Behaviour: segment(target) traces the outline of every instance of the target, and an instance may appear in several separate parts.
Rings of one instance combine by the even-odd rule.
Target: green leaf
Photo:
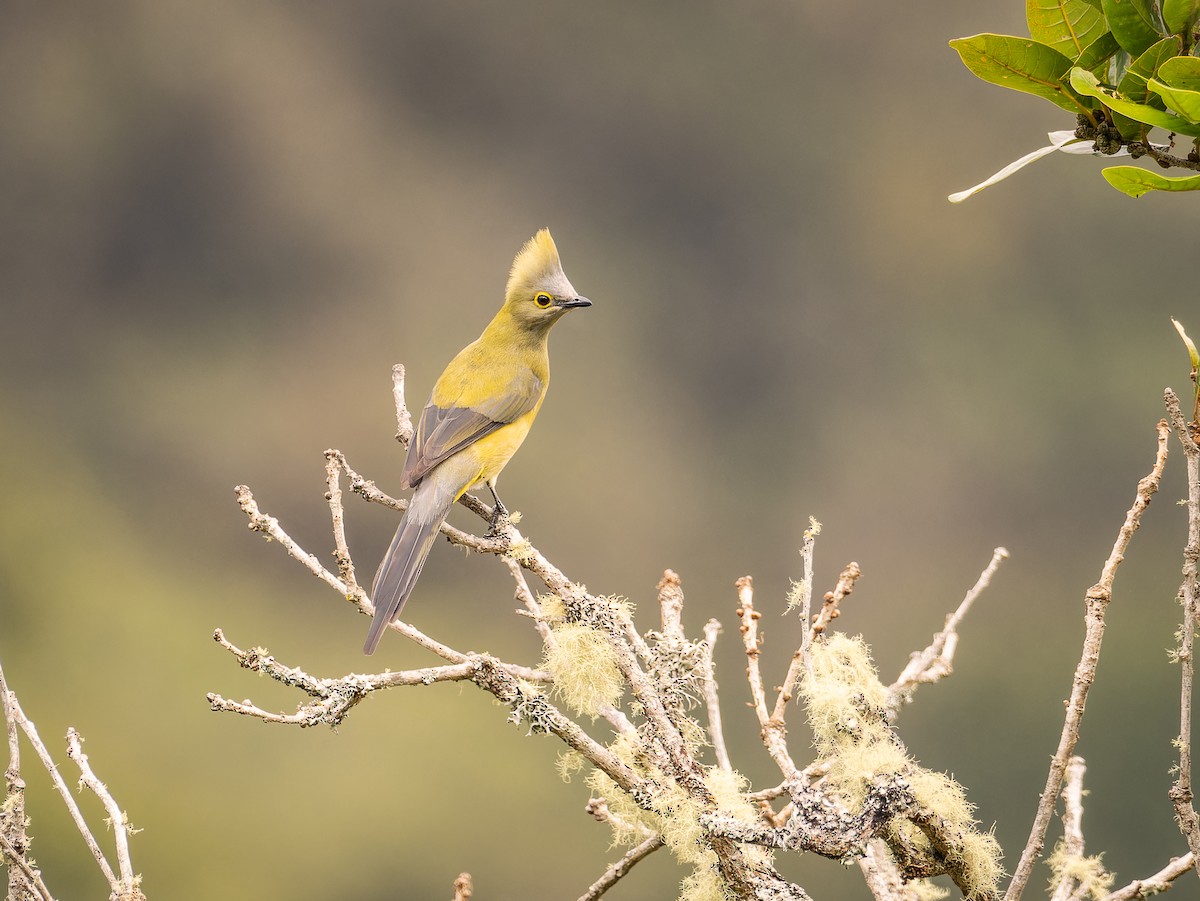
[[[1122,95],[1136,102],[1145,102],[1148,94],[1147,83],[1149,78],[1160,77],[1160,69],[1166,62],[1179,54],[1182,49],[1180,40],[1176,37],[1168,37],[1154,44],[1132,62],[1118,85],[1118,89]]]
[[[1165,0],[1162,4],[1162,14],[1164,23],[1171,34],[1177,35],[1189,34],[1200,13],[1200,0]]]
[[[1181,52],[1181,43],[1178,37],[1169,37],[1153,45],[1130,64],[1117,86],[1120,94],[1134,102],[1165,110],[1165,105],[1160,97],[1149,90],[1147,86],[1148,79],[1157,75],[1161,65]],[[1118,114],[1115,118],[1115,123],[1125,138],[1129,140],[1144,139],[1147,128],[1145,124]]]
[[[1200,126],[1180,117],[1144,104],[1134,102],[1123,96],[1114,89],[1101,86],[1095,75],[1083,69],[1073,68],[1070,73],[1070,82],[1073,88],[1080,93],[1100,100],[1108,108],[1137,121],[1193,137],[1200,137]]]
[[[1148,88],[1158,94],[1165,101],[1166,105],[1192,123],[1200,123],[1200,91],[1175,88],[1151,77],[1148,81]]]
[[[1026,0],[1027,20],[1031,36],[1039,42],[1059,51],[1073,60],[1077,60],[1086,47],[1108,30],[1103,15],[1085,0]]]
[[[1102,174],[1112,186],[1132,197],[1137,198],[1151,191],[1179,192],[1200,190],[1200,175],[1171,178],[1134,166],[1118,166],[1102,169]]]
[[[1102,8],[1109,27],[1122,47],[1134,56],[1138,56],[1163,37],[1158,30],[1150,0],[1102,0]]]
[[[1161,82],[1175,88],[1192,91],[1200,90],[1200,58],[1184,56],[1178,56],[1163,62],[1155,74]]]
[[[1147,87],[1158,95],[1177,113],[1194,122],[1200,122],[1200,59],[1188,56],[1177,56],[1163,62],[1154,77],[1148,79]]]
[[[1194,374],[1200,370],[1200,355],[1195,344],[1187,334],[1183,326],[1179,321],[1172,317],[1171,320],[1184,343],[1188,351],[1190,363]]]
[[[988,82],[1039,96],[1069,111],[1077,113],[1088,111],[1088,106],[1068,90],[1062,80],[1071,68],[1071,60],[1051,47],[1030,39],[991,34],[982,34],[950,41],[950,45],[959,53],[964,65],[978,77]]]
[[[1121,49],[1111,32],[1106,31],[1084,49],[1075,62],[1076,66],[1095,72],[1103,66]]]

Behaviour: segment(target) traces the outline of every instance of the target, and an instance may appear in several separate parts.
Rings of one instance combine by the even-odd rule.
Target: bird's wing
[[[438,406],[431,402],[422,411],[401,477],[403,487],[414,487],[439,463],[504,425],[535,409],[544,391],[544,382],[530,371],[522,378],[513,381],[502,391],[489,398],[467,405]]]

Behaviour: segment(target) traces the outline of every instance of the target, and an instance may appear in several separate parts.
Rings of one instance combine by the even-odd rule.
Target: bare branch
[[[33,722],[25,715],[15,694],[8,692],[7,697],[10,711],[12,716],[30,743],[50,777],[53,785],[66,806],[76,826],[97,863],[107,882],[116,891],[120,888],[120,883],[89,827],[71,791],[62,777],[45,744],[41,739]]]
[[[903,704],[909,702],[919,684],[935,682],[950,674],[958,638],[957,629],[977,597],[988,587],[1001,562],[1009,557],[1009,553],[1004,547],[997,547],[990,562],[980,575],[974,586],[969,590],[956,610],[947,617],[943,630],[936,634],[928,647],[912,655],[908,664],[898,678],[888,689],[888,708],[893,717]]]
[[[781,718],[773,716],[768,710],[759,661],[761,643],[758,633],[758,621],[762,615],[753,607],[753,579],[749,576],[743,576],[735,582],[738,592],[739,605],[737,613],[748,663],[747,672],[753,707],[760,723],[760,734],[768,752],[779,768],[786,782],[798,779],[799,771],[787,748],[785,723]]]
[[[334,555],[337,562],[340,576],[347,589],[347,594],[354,595],[362,593],[357,583],[353,562],[346,539],[344,523],[344,512],[340,482],[341,465],[339,459],[340,453],[332,448],[325,452],[326,462],[327,488],[326,496],[330,509],[335,546]]]
[[[1083,860],[1085,849],[1085,843],[1082,828],[1083,804],[1083,780],[1086,770],[1084,758],[1072,755],[1065,773],[1062,797],[1064,804],[1062,819],[1063,824],[1062,855],[1067,859]],[[1075,901],[1085,895],[1085,888],[1071,871],[1064,869],[1052,895],[1051,901]]]
[[[703,650],[704,654],[703,665],[704,669],[703,690],[709,724],[709,734],[718,764],[725,772],[732,772],[732,767],[724,737],[718,689],[716,680],[713,654],[716,640],[722,630],[721,624],[715,618],[709,620],[704,627],[705,642]]]
[[[120,899],[142,898],[139,886],[140,878],[133,870],[129,848],[129,837],[131,830],[127,816],[114,799],[105,784],[96,776],[82,747],[83,739],[74,728],[69,728],[67,734],[68,757],[76,764],[80,771],[80,784],[91,790],[101,802],[108,816],[108,823],[113,831],[120,879],[113,887]]]
[[[1037,858],[1043,848],[1044,839],[1067,764],[1077,742],[1087,694],[1094,680],[1105,626],[1105,615],[1116,573],[1143,513],[1158,489],[1168,452],[1169,429],[1164,419],[1157,424],[1157,449],[1155,462],[1150,473],[1139,482],[1135,499],[1120,530],[1113,548],[1103,567],[1100,581],[1086,592],[1085,637],[1082,655],[1074,676],[1071,695],[1059,743],[1039,803],[1030,835],[1006,894],[1005,901],[1016,901],[1025,889]]]
[[[411,416],[406,406],[404,393],[405,383],[405,367],[398,363],[393,365],[392,370],[393,400],[396,412],[397,424],[396,438],[406,450],[412,440],[413,428]]]
[[[0,833],[0,856],[19,872],[22,881],[16,880],[11,869],[9,871],[9,898],[23,901],[27,896],[40,898],[44,901],[54,901],[39,872],[28,860],[24,852],[12,844],[4,835]]]
[[[838,581],[833,590],[825,594],[822,608],[814,617],[810,631],[809,642],[818,635],[822,634],[832,620],[840,616],[839,606],[841,601],[852,592],[855,584],[862,574],[860,567],[856,562],[851,562],[842,570]]]
[[[1200,561],[1200,450],[1182,413],[1179,398],[1168,388],[1164,397],[1167,410],[1185,455],[1188,486],[1188,535],[1184,550],[1183,579],[1179,592],[1183,610],[1183,622],[1179,634],[1179,645],[1176,654],[1181,666],[1180,728],[1176,743],[1179,753],[1178,775],[1169,793],[1179,826],[1194,857],[1200,858],[1200,822],[1193,803],[1191,740],[1194,667],[1194,642],[1200,601],[1198,597],[1197,574]]]
[[[1141,880],[1136,880],[1104,897],[1103,901],[1138,901],[1169,890],[1176,879],[1195,868],[1195,856],[1190,852],[1174,860],[1156,874]]]
[[[882,839],[875,838],[866,843],[863,855],[859,858],[858,863],[868,888],[877,901],[919,901],[920,896],[910,885],[901,873]]]
[[[630,850],[618,861],[610,866],[600,878],[594,882],[584,894],[580,897],[579,901],[596,901],[631,870],[640,861],[663,846],[665,842],[661,835],[655,834]]]

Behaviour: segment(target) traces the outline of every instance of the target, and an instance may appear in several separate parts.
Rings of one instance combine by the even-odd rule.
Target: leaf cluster
[[[1166,154],[1178,134],[1200,142],[1200,58],[1195,57],[1200,0],[1025,0],[1029,38],[986,33],[950,41],[969,70],[987,82],[1038,96],[1077,116],[1076,138],[1092,142],[1093,151],[1102,154],[1152,155],[1165,169],[1177,164],[1200,170],[1200,154],[1194,146],[1185,161]],[[1102,172],[1111,185],[1135,198],[1149,191],[1200,191],[1200,174],[1171,179],[1135,166],[1116,166]],[[1158,127],[1171,135],[1168,145],[1152,144],[1149,132]]]

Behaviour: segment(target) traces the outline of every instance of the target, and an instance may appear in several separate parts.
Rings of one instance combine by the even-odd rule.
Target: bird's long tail
[[[413,496],[388,550],[377,571],[371,593],[375,606],[375,612],[364,647],[364,654],[373,654],[389,624],[396,619],[412,591],[440,527],[454,501],[455,493],[437,484],[437,479],[431,477],[421,482]]]

